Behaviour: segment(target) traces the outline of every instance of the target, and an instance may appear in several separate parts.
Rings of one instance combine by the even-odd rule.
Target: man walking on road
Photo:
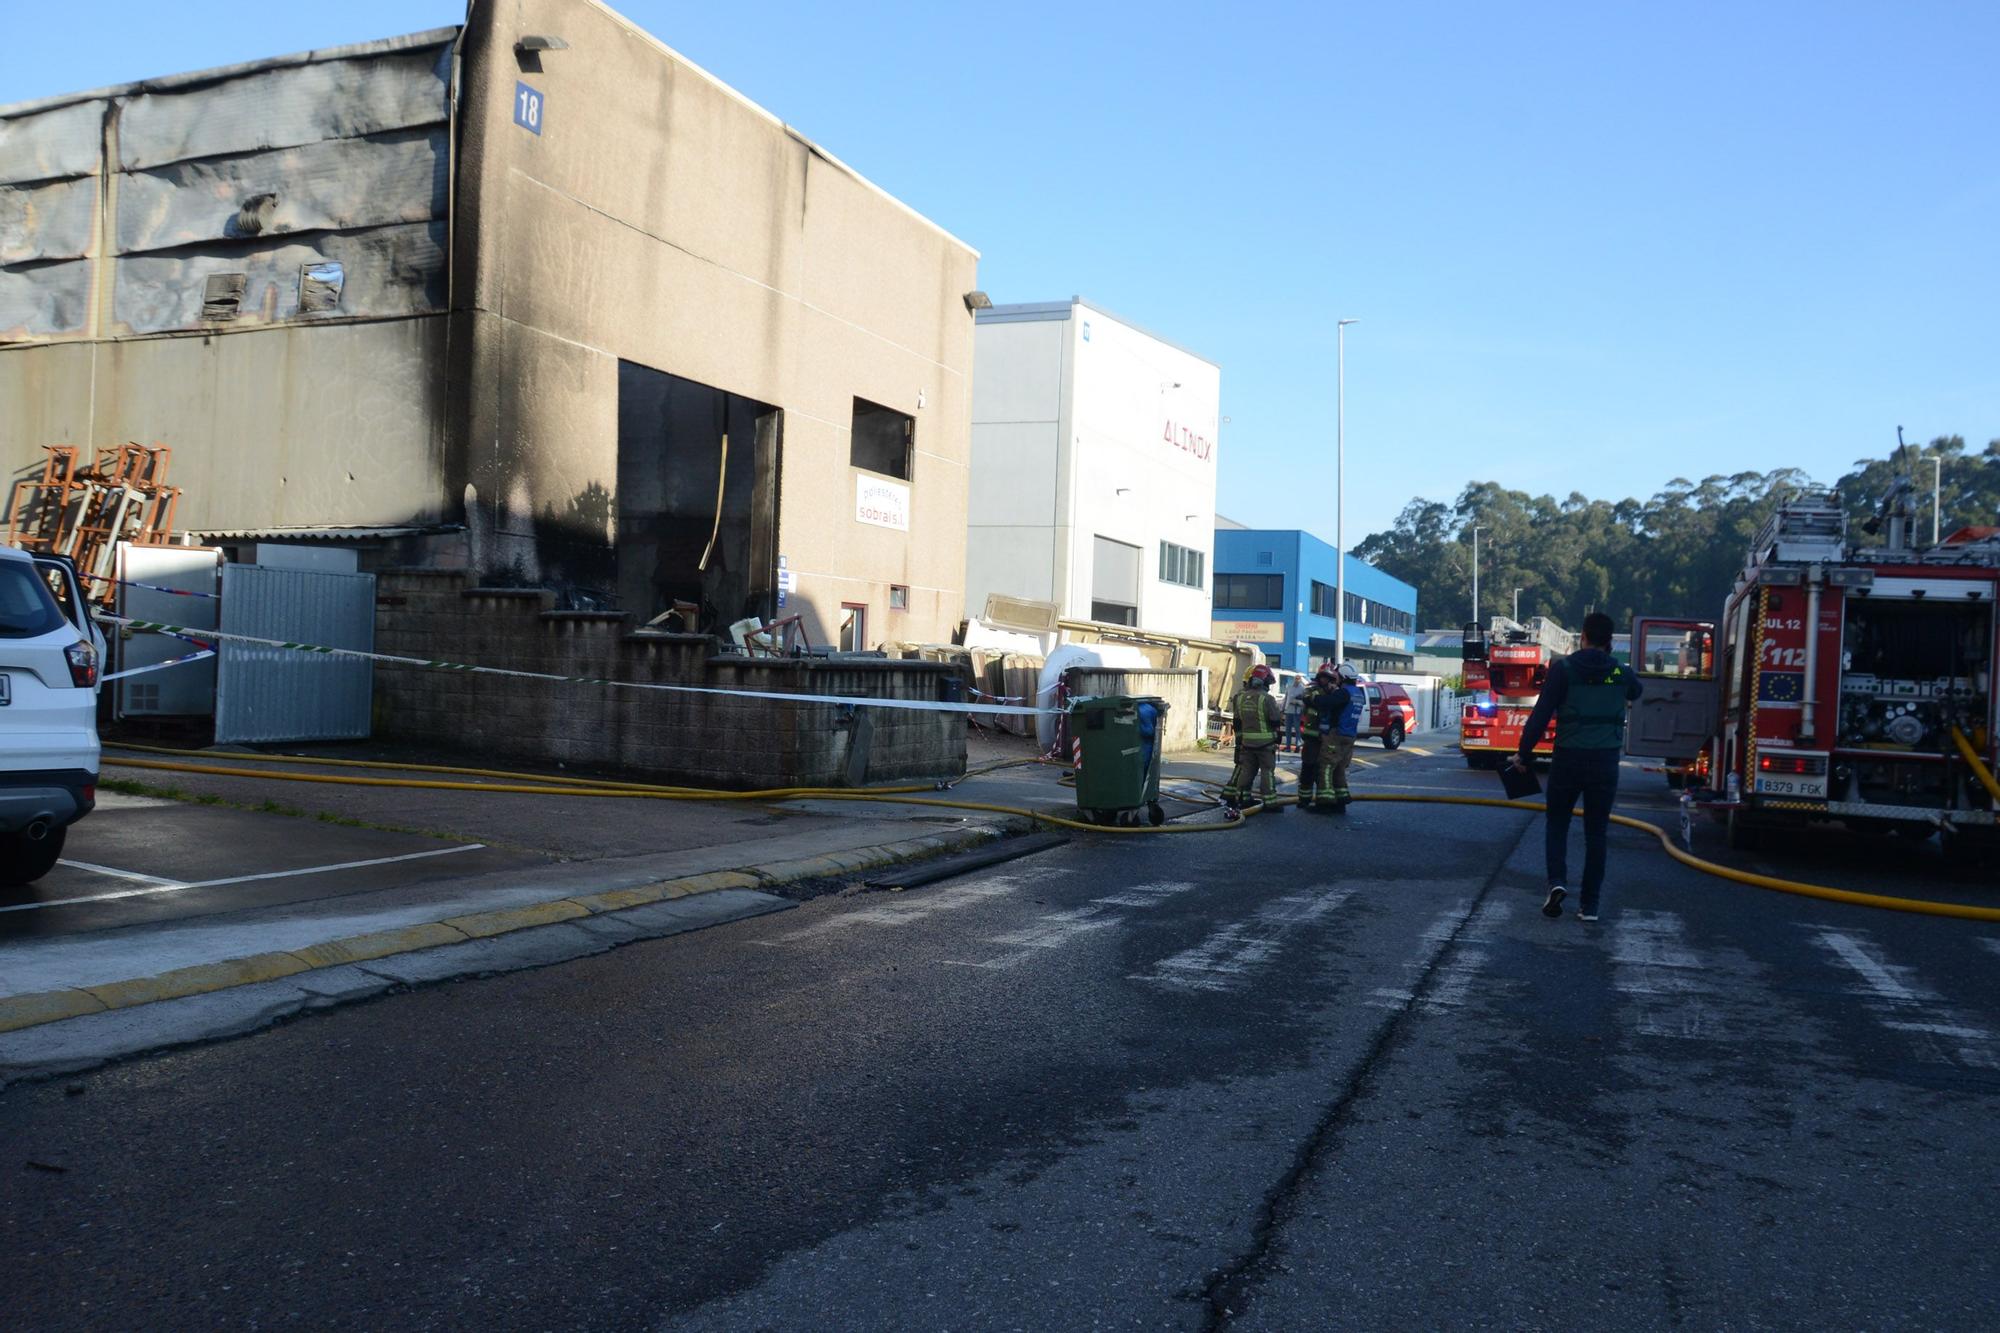
[[[1609,652],[1615,625],[1607,614],[1593,612],[1582,621],[1583,648],[1551,664],[1541,694],[1525,726],[1513,766],[1525,772],[1552,718],[1556,727],[1554,751],[1546,792],[1545,856],[1549,892],[1541,911],[1550,918],[1560,917],[1567,890],[1567,840],[1573,805],[1582,796],[1585,858],[1577,917],[1587,923],[1598,919],[1599,899],[1606,866],[1608,825],[1616,795],[1627,708],[1641,696],[1638,676],[1620,664]]]

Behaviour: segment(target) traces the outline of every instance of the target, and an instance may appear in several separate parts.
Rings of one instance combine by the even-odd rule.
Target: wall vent
[[[210,322],[227,322],[236,318],[248,282],[244,273],[215,273],[206,278],[204,290],[202,320]]]
[[[1261,551],[1257,553],[1256,562],[1258,566],[1267,567],[1272,566],[1274,561],[1273,552],[1269,551]]]

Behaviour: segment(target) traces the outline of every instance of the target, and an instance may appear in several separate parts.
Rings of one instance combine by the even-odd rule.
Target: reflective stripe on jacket
[[[1275,728],[1281,718],[1277,703],[1267,691],[1244,689],[1237,693],[1232,703],[1233,718],[1239,744],[1251,748],[1275,743]]]

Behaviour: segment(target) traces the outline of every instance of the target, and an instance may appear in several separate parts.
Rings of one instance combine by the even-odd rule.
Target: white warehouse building
[[[1130,625],[1161,633],[1206,637],[1210,631],[1212,554],[1219,426],[1219,366],[1075,297],[1066,302],[997,306],[978,312],[975,334],[966,608],[977,616],[990,594],[1055,603],[1061,618]]]

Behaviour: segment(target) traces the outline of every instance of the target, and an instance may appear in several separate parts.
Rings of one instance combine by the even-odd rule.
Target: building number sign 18
[[[544,94],[523,82],[517,81],[513,115],[514,123],[538,135],[542,133],[544,105]]]

